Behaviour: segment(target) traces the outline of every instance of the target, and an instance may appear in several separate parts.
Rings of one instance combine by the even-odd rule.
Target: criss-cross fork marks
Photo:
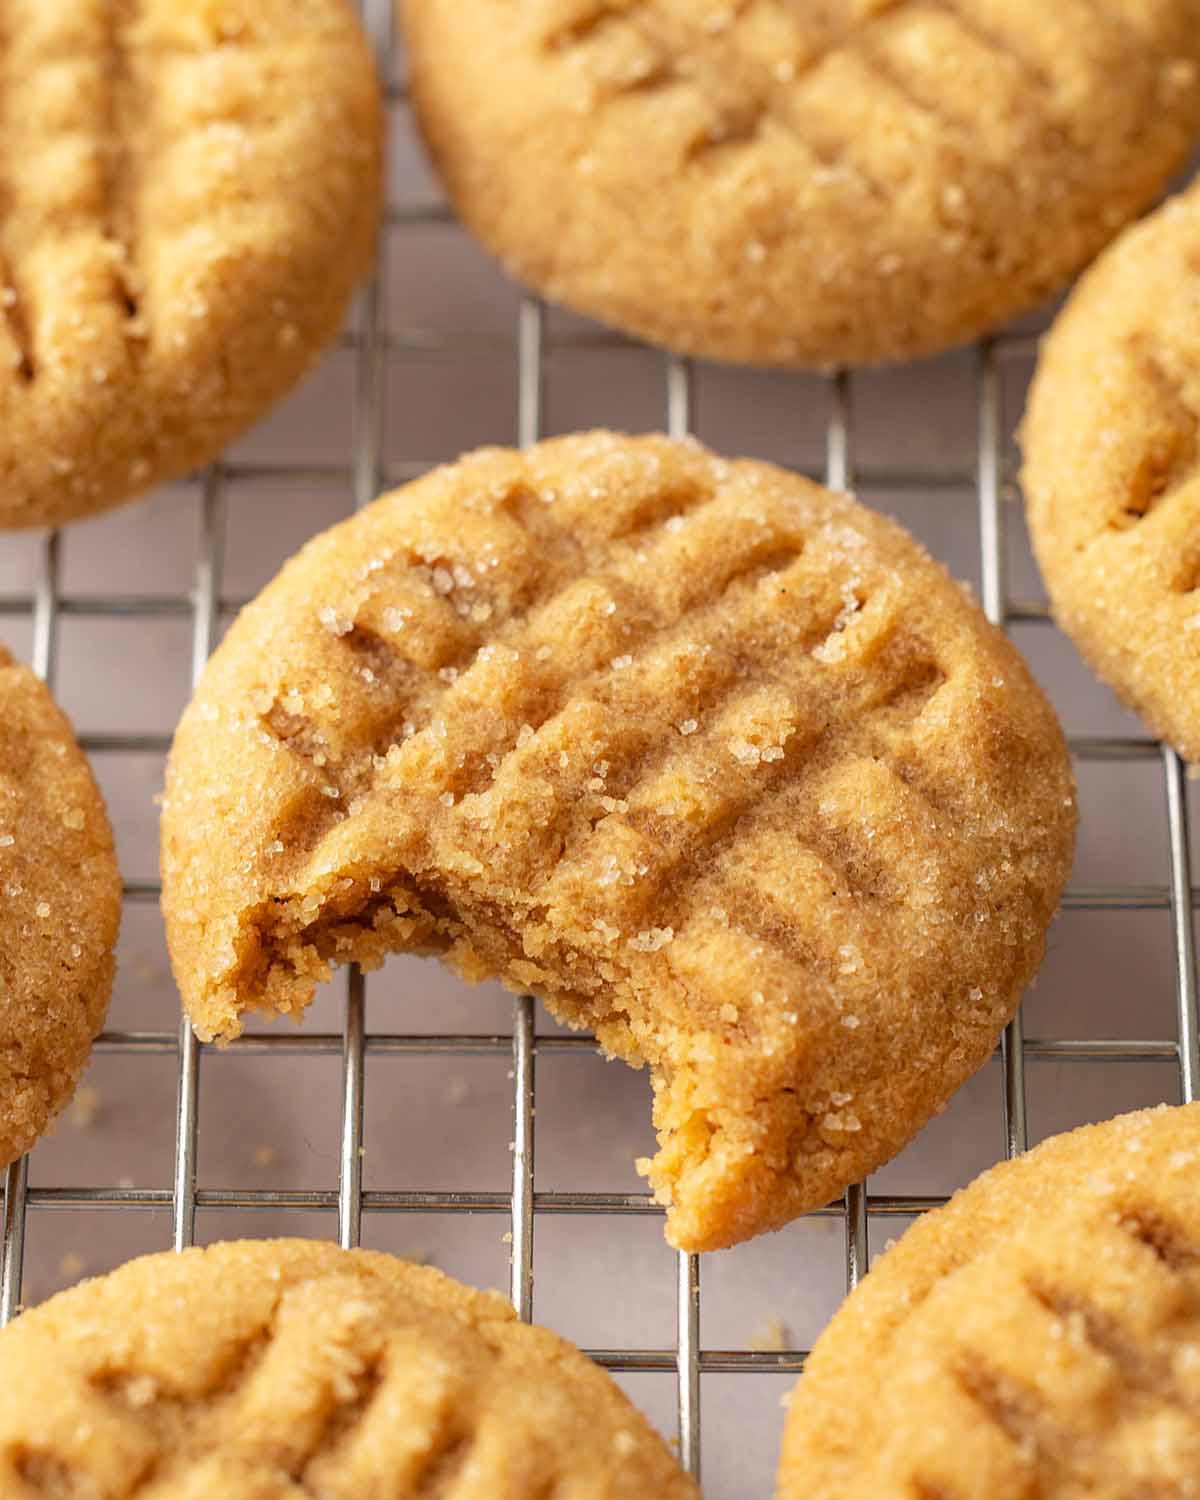
[[[139,231],[137,197],[137,182],[141,167],[131,142],[138,127],[144,124],[147,105],[131,53],[130,33],[137,24],[141,0],[114,0],[108,8],[107,75],[109,79],[109,111],[104,149],[105,187],[104,237],[113,250],[116,290],[123,303],[130,335],[139,340],[147,331],[142,320],[142,281],[138,255]]]
[[[176,1391],[147,1369],[124,1365],[119,1372],[100,1369],[90,1379],[85,1399],[98,1442],[108,1440],[131,1455],[120,1497],[130,1500],[165,1483],[178,1486],[234,1465],[245,1481],[258,1470],[264,1482],[278,1484],[285,1476],[297,1494],[330,1496],[348,1493],[362,1472],[362,1457],[394,1424],[394,1402],[429,1420],[424,1442],[410,1452],[397,1444],[390,1477],[408,1496],[453,1496],[456,1477],[469,1461],[477,1436],[471,1427],[471,1401],[465,1389],[446,1400],[445,1329],[441,1340],[405,1333],[389,1339],[386,1312],[364,1300],[361,1287],[347,1284],[351,1305],[374,1315],[374,1323],[362,1325],[356,1346],[327,1336],[328,1327],[346,1324],[339,1308],[326,1305],[317,1320],[311,1316],[318,1303],[304,1288],[285,1297],[270,1323],[231,1344],[205,1388]],[[87,1459],[23,1443],[5,1457],[31,1493],[48,1497],[92,1493],[94,1482]],[[423,1356],[435,1375],[424,1399],[405,1400],[412,1380],[410,1362]],[[312,1376],[301,1393],[293,1373],[299,1368]],[[290,1305],[294,1302],[307,1308],[303,1328]],[[472,1352],[478,1364],[483,1345]]]
[[[889,100],[891,125],[910,135],[934,137],[972,153],[990,152],[995,170],[1008,171],[1003,152],[992,153],[978,117],[979,102],[970,90],[955,95],[936,59],[953,54],[1020,101],[1019,117],[1028,125],[1033,116],[1069,134],[1054,75],[1054,58],[1044,41],[1029,37],[1019,24],[967,0],[876,0],[873,4],[830,7],[818,18],[810,6],[747,0],[702,14],[663,0],[588,0],[567,10],[555,5],[543,39],[547,52],[586,55],[603,97],[679,88],[696,92],[704,107],[705,126],[697,130],[687,155],[691,162],[771,136],[804,153],[812,166],[843,167],[871,194],[886,198],[890,183],[843,109],[848,72],[831,94],[822,80],[831,66],[851,69],[858,87]],[[1105,4],[1096,19],[1114,30],[1129,24]],[[918,26],[927,36],[922,46],[910,42]]]
[[[234,60],[259,45],[251,35],[225,36],[193,6],[172,7],[161,0],[54,0],[3,0],[0,4],[0,328],[7,358],[19,381],[35,390],[46,368],[76,357],[99,392],[135,372],[150,343],[160,292],[186,303],[187,277],[163,275],[161,261],[177,240],[184,245],[198,218],[209,217],[215,240],[238,219],[221,177],[254,140],[277,132],[266,90],[252,102]],[[227,66],[220,72],[206,63],[218,54]],[[199,254],[190,248],[179,251],[181,263]],[[65,340],[62,327],[85,330]]]
[[[497,591],[490,583],[492,552],[466,561],[443,555],[428,561],[407,548],[380,575],[380,586],[350,620],[330,611],[323,618],[339,654],[330,662],[340,687],[336,703],[308,705],[309,720],[292,711],[288,697],[271,703],[265,714],[269,727],[299,752],[319,761],[327,778],[351,788],[357,775],[373,773],[373,759],[402,737],[415,739],[414,754],[437,737],[430,727],[440,715],[470,715],[485,705],[502,711],[479,729],[484,737],[459,760],[437,790],[464,794],[485,789],[499,774],[502,756],[512,752],[520,728],[538,729],[590,685],[627,685],[640,679],[632,652],[668,644],[720,617],[723,600],[792,562],[802,552],[803,540],[742,523],[736,502],[719,501],[711,490],[651,497],[602,539],[614,547],[608,566],[592,577],[582,575],[583,559],[561,534],[552,539],[556,548],[568,547],[565,561],[538,551],[550,537],[540,503],[515,486],[507,496],[496,530],[496,545],[537,559],[528,583]],[[688,513],[700,519],[718,550],[714,564],[669,600],[657,599],[655,589],[693,543],[679,534]],[[336,726],[352,706],[357,736],[343,745]]]
[[[521,890],[533,910],[595,908],[596,943],[684,924],[700,899],[694,879],[735,868],[741,827],[748,814],[777,817],[799,851],[809,836],[813,853],[849,893],[866,895],[861,869],[878,861],[869,848],[878,831],[838,814],[822,837],[819,785],[837,802],[839,767],[874,765],[908,818],[917,803],[954,801],[953,789],[915,746],[913,726],[946,677],[926,647],[908,634],[894,579],[872,581],[876,568],[807,535],[783,514],[748,521],[740,498],[700,489],[616,531],[604,566],[588,577],[550,567],[516,614],[487,590],[487,570],[462,563],[440,566],[414,592],[411,566],[383,583],[367,614],[399,627],[388,640],[331,610],[326,641],[340,667],[330,683],[328,712],[298,716],[274,698],[262,721],[312,773],[293,823],[278,839],[288,850],[301,832],[308,840],[281,863],[282,892],[305,890],[316,871],[357,891],[337,902],[339,914],[385,897],[396,875],[394,843],[383,843],[367,880],[356,835],[378,815],[397,828],[419,825],[424,846],[475,856],[495,889]],[[447,666],[431,638],[440,627],[459,666]],[[464,586],[461,611],[449,606],[455,567]],[[347,742],[342,724],[353,703],[359,737]],[[313,931],[329,914],[310,898]],[[939,835],[931,831],[926,855],[936,864]],[[432,874],[415,866],[406,873],[419,884]],[[408,640],[425,653],[421,662],[405,652]],[[360,665],[367,641],[372,665]]]
[[[1145,1205],[1125,1213],[1120,1220],[1122,1230],[1150,1250],[1169,1271],[1176,1273],[1190,1272],[1200,1268],[1200,1247],[1184,1228],[1166,1218],[1158,1209]]]
[[[1142,332],[1127,339],[1129,354],[1152,393],[1162,417],[1163,431],[1161,438],[1147,448],[1142,465],[1136,473],[1120,514],[1107,522],[1107,529],[1128,529],[1144,519],[1155,509],[1168,503],[1195,474],[1200,463],[1200,414],[1188,404],[1184,383],[1171,372],[1153,336]]]
[[[353,1267],[305,1276],[286,1263],[262,1267],[263,1284],[252,1289],[233,1267],[233,1288],[201,1265],[187,1286],[158,1287],[170,1301],[145,1300],[149,1336],[133,1345],[122,1334],[119,1307],[91,1308],[93,1339],[83,1344],[42,1323],[25,1347],[26,1368],[61,1354],[51,1406],[27,1421],[9,1410],[0,1439],[0,1490],[51,1500],[227,1493],[357,1500],[369,1491],[419,1500],[449,1500],[482,1493],[489,1475],[517,1475],[521,1493],[546,1500],[572,1489],[572,1480],[617,1468],[621,1492],[682,1495],[685,1487],[664,1446],[576,1349],[517,1323],[496,1297],[405,1275],[412,1267],[382,1265],[376,1278]],[[173,1310],[202,1330],[198,1337],[171,1322]],[[548,1400],[558,1419],[538,1426]]]
[[[7,363],[19,381],[25,383],[32,380],[34,372],[30,331],[18,286],[8,259],[0,252],[0,323],[7,337]],[[3,219],[4,209],[0,203],[0,223]]]
[[[1131,542],[1150,551],[1171,594],[1182,597],[1192,594],[1200,584],[1200,518],[1197,514],[1196,484],[1200,477],[1200,415],[1191,383],[1177,372],[1186,355],[1164,346],[1158,335],[1146,330],[1127,335],[1122,352],[1137,377],[1135,392],[1146,420],[1137,462],[1129,470],[1116,509],[1096,509],[1088,532],[1078,544],[1078,551],[1119,549]]]
[[[6,362],[19,381],[26,382],[32,378],[33,370],[29,329],[21,294],[5,242],[4,226],[11,213],[12,189],[5,175],[5,162],[0,157],[0,328],[4,336],[4,354]],[[8,18],[4,9],[0,7],[0,143],[6,138],[9,91],[4,66],[9,50]]]
[[[1160,1305],[1151,1327],[1128,1325],[1120,1293],[1101,1306],[1102,1292],[1063,1283],[1059,1274],[1030,1269],[1022,1282],[1033,1303],[1047,1314],[1053,1328],[1092,1362],[1093,1374],[1079,1377],[1081,1397],[1053,1407],[1029,1384],[1000,1367],[984,1350],[973,1346],[952,1356],[951,1371],[963,1395],[1005,1436],[1049,1493],[1091,1493],[1089,1486],[1121,1470],[1121,1461],[1104,1455],[1121,1451],[1126,1429],[1133,1429],[1165,1412],[1177,1413],[1189,1424],[1195,1422],[1195,1394],[1183,1385],[1175,1358],[1194,1345],[1200,1308],[1200,1290],[1195,1279],[1200,1252],[1186,1232],[1149,1207],[1121,1217],[1103,1251],[1150,1275],[1136,1263],[1147,1250],[1168,1279],[1156,1292]],[[1113,1285],[1126,1286],[1116,1271]],[[1100,1371],[1107,1372],[1107,1382],[1099,1382]],[[1146,1484],[1154,1465],[1148,1461]],[[1081,1394],[1094,1387],[1091,1398]]]
[[[547,442],[525,454],[482,452],[382,500],[311,544],[244,613],[216,655],[175,739],[164,819],[164,899],[175,957],[195,941],[204,969],[183,985],[190,1014],[209,1037],[234,1036],[250,1009],[300,1015],[336,962],[377,965],[395,951],[439,952],[467,978],[493,977],[546,998],[563,1020],[591,1028],[615,1052],[656,1069],[659,1132],[670,1141],[655,1188],[681,1172],[676,1220],[702,1162],[690,1144],[708,1107],[687,1097],[696,1040],[753,1071],[713,1063],[694,1090],[729,1099],[712,1110],[713,1130],[741,1146],[744,1120],[771,1136],[767,1172],[805,1138],[819,1174],[843,1155],[808,1128],[829,1093],[871,1084],[869,1034],[895,1000],[896,1032],[944,1010],[962,1053],[989,1049],[1057,892],[1057,844],[1070,813],[1066,767],[1050,719],[1017,662],[941,570],[892,524],[842,497],[761,464],[724,462],[691,445],[593,434]],[[711,1156],[721,1206],[678,1231],[697,1246],[744,1238],[742,1184],[721,1141]],[[193,848],[209,816],[220,816],[231,837],[217,848]],[[802,1190],[823,1202],[830,1185],[815,1176]],[[759,993],[758,1015],[729,1015]]]

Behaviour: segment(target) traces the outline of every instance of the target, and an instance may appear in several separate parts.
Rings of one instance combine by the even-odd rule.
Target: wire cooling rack
[[[511,1227],[511,1296],[522,1318],[533,1314],[535,1227],[552,1216],[661,1216],[644,1193],[535,1190],[535,1105],[540,1057],[595,1049],[588,1037],[537,1034],[533,1001],[513,1001],[511,1033],[430,1035],[369,1032],[365,1022],[366,978],[351,969],[341,1030],[246,1036],[229,1050],[244,1056],[340,1057],[341,1126],[337,1186],[317,1189],[273,1187],[206,1188],[198,1186],[200,1047],[186,1025],[174,1031],[108,1031],[97,1041],[97,1055],[164,1056],[177,1062],[173,1182],[159,1186],[30,1186],[28,1159],[8,1167],[4,1188],[0,1321],[7,1322],[20,1310],[28,1223],[47,1210],[150,1209],[170,1214],[175,1248],[193,1243],[198,1210],[336,1211],[338,1240],[346,1247],[360,1243],[364,1214],[494,1215]],[[453,345],[456,336],[390,326],[382,280],[388,252],[419,227],[452,222],[444,207],[390,207],[381,240],[380,268],[362,298],[354,330],[341,343],[354,362],[353,462],[350,468],[221,461],[198,482],[199,539],[191,594],[129,595],[65,590],[59,536],[43,539],[33,592],[0,594],[0,617],[23,617],[32,630],[32,665],[53,685],[64,620],[140,619],[190,621],[192,683],[202,670],[226,616],[243,602],[222,590],[222,561],[230,489],[241,483],[266,480],[349,485],[356,506],[431,466],[426,461],[385,462],[385,382],[389,359]],[[513,1132],[511,1188],[505,1191],[367,1189],[362,1178],[367,1057],[511,1057]],[[1071,741],[1077,763],[1157,762],[1161,768],[1165,819],[1166,882],[1072,886],[1063,901],[1066,911],[1169,911],[1173,953],[1175,1035],[1154,1040],[1025,1037],[1019,1016],[1004,1035],[1000,1058],[1003,1141],[1010,1156],[1028,1143],[1026,1062],[1164,1063],[1178,1069],[1178,1099],[1193,1100],[1200,1075],[1187,782],[1177,755],[1147,738],[1094,736]],[[845,374],[825,381],[824,479],[830,486],[897,493],[972,490],[975,498],[982,605],[998,625],[1051,627],[1045,605],[1012,596],[1005,529],[1013,493],[1003,386],[1008,365],[1031,357],[1034,339],[1024,334],[997,337],[980,344],[972,355],[977,417],[974,472],[949,475],[911,464],[873,470],[855,465],[856,386]],[[674,1376],[679,1450],[685,1468],[700,1474],[702,1377],[712,1374],[799,1372],[805,1350],[702,1347],[699,1259],[680,1254],[675,1277],[675,1342],[666,1348],[592,1348],[592,1358],[616,1373],[661,1372]],[[544,307],[527,296],[507,341],[516,358],[516,441],[530,444],[542,435],[549,355],[629,346],[619,336],[575,327],[554,339]],[[846,1285],[852,1288],[868,1268],[870,1234],[944,1202],[944,1196],[873,1192],[861,1183],[813,1217],[842,1223]],[[694,371],[684,360],[663,356],[660,423],[675,436],[693,429]],[[95,756],[162,755],[170,740],[159,733],[84,734],[84,747]],[[394,76],[391,0],[363,0],[363,15],[390,79]],[[127,904],[157,903],[158,884],[147,880],[126,883]],[[393,107],[404,104],[403,85],[391,86]],[[458,340],[466,353],[480,346],[480,338]]]

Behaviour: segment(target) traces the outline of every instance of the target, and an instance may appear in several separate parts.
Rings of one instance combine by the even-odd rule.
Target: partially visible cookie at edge
[[[1128,1500],[1134,1496],[1189,1496],[1200,1472],[1200,1426],[1194,1416],[1200,1393],[1200,1104],[1143,1111],[1052,1138],[1021,1158],[996,1167],[910,1228],[876,1263],[818,1340],[789,1404],[777,1500],[926,1500],[943,1496],[966,1500]]]
[[[109,822],[99,789],[70,726],[43,683],[0,647],[0,1166],[26,1152],[68,1102],[88,1062],[92,1041],[104,1023],[115,970],[114,949],[120,921],[121,885]]]
[[[163,903],[172,962],[187,1010],[203,1038],[236,1037],[250,1011],[299,1016],[335,964],[403,951],[435,951],[462,975],[532,992],[621,1058],[651,1067],[660,1153],[644,1167],[667,1213],[671,1242],[692,1250],[726,1246],[819,1206],[897,1151],[988,1056],[1038,963],[1071,857],[1076,809],[1069,760],[1057,722],[1016,651],[940,567],[896,523],[773,465],[720,459],[697,444],[597,433],[552,440],[523,453],[487,449],[428,475],[311,541],[241,615],[212,659],[172,745],[163,815]]]
[[[369,1251],[343,1251],[327,1243],[279,1240],[233,1242],[142,1258],[53,1298],[0,1333],[0,1489],[7,1495],[103,1495],[109,1500],[152,1494],[183,1500],[278,1500],[303,1494],[345,1500],[423,1495],[538,1500],[554,1492],[603,1500],[693,1500],[697,1493],[659,1437],[604,1371],[545,1328],[520,1323],[505,1298],[466,1287],[435,1270]]]
[[[293,387],[339,330],[354,286],[369,264],[380,208],[383,110],[373,58],[348,0],[7,0],[0,49],[0,528],[56,524],[106,509],[213,459]]]
[[[1191,762],[1200,759],[1200,184],[1195,184],[1123,236],[1084,277],[1043,343],[1023,430],[1025,492],[1031,537],[1057,620],[1101,678]]]
[[[1196,0],[908,0],[847,0],[818,4],[763,0],[474,0],[401,0],[416,117],[461,220],[514,276],[555,302],[678,352],[753,364],[827,367],[905,360],[969,340],[1054,294],[1162,191],[1200,133],[1200,3]]]

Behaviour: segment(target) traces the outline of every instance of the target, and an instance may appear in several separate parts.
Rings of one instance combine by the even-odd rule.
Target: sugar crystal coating
[[[717,460],[697,445],[598,433],[547,442],[524,455],[489,449],[424,478],[311,542],[241,616],[212,660],[172,749],[163,824],[164,907],[172,958],[187,1009],[202,1037],[235,1037],[249,1009],[298,1016],[337,962],[380,963],[389,951],[435,951],[463,975],[531,991],[626,1061],[651,1065],[661,1149],[649,1172],[675,1244],[712,1249],[786,1222],[892,1155],[988,1055],[1037,963],[1070,859],[1075,816],[1069,764],[1059,728],[1016,653],[941,569],[895,524],[778,468]],[[469,598],[489,605],[485,624],[456,611],[434,574],[469,571]],[[853,1094],[859,1129],[825,1126],[833,1091]],[[815,653],[840,618],[846,650],[834,661]],[[354,623],[343,635],[320,625],[320,606]],[[411,612],[398,633],[386,621],[399,607]]]
[[[1030,1500],[1121,1500],[1154,1496],[1181,1500],[1195,1493],[1200,1456],[1200,1170],[1200,1105],[1143,1111],[1052,1138],[1021,1158],[998,1166],[917,1223],[877,1261],[819,1338],[789,1404],[777,1494],[780,1500],[875,1500],[879,1497],[1021,1497]]]
[[[26,1313],[0,1335],[0,1490],[5,1496],[123,1500],[154,1495],[193,1500],[279,1500],[304,1495],[329,1500],[483,1500],[543,1500],[551,1494],[587,1496],[591,1500],[694,1500],[696,1492],[658,1436],[605,1372],[549,1330],[520,1323],[503,1296],[466,1287],[435,1270],[369,1251],[343,1251],[325,1242],[242,1241],[140,1258]]]
[[[0,938],[0,1166],[28,1150],[67,1103],[88,1062],[92,1041],[105,1019],[115,966],[113,953],[120,917],[121,889],[110,827],[100,793],[70,726],[43,683],[0,647]]]
[[[1083,278],[1043,344],[1023,432],[1025,488],[1031,535],[1058,621],[1100,676],[1189,760],[1200,761],[1200,656],[1193,630],[1200,621],[1200,283],[1200,184],[1196,184],[1123,236]]]
[[[1188,155],[1200,125],[1200,0],[690,0],[402,0],[413,103],[435,165],[461,218],[511,272],[549,298],[680,352],[761,364],[832,366],[911,358],[974,337],[1055,292],[1155,198]]]
[[[99,511],[211,460],[299,381],[335,334],[372,251],[380,200],[383,113],[373,58],[347,0],[4,0],[0,49],[0,527],[42,526]]]

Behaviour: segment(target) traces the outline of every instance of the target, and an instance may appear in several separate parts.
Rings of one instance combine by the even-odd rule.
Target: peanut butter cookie
[[[1059,288],[1160,192],[1200,131],[1200,0],[825,0],[822,4],[760,0],[399,0],[407,28],[414,102],[434,161],[462,220],[516,277],[555,301],[679,352],[757,364],[825,366],[909,359],[968,339],[1028,309]]]
[[[1057,619],[1098,674],[1190,761],[1200,760],[1200,433],[1200,184],[1125,234],[1083,279],[1043,345],[1024,430],[1024,480],[1031,536]]]
[[[1097,1500],[1195,1495],[1200,1458],[1200,1105],[1144,1111],[1051,1139],[1025,1157],[990,1170],[943,1208],[921,1219],[874,1267],[821,1336],[791,1401],[780,1473],[779,1500],[874,1500],[878,1497]]]
[[[143,1258],[55,1297],[0,1333],[0,1488],[6,1496],[94,1496],[112,1500],[279,1500],[318,1495],[325,1500],[385,1500],[434,1495],[450,1500],[540,1500],[551,1493],[607,1500],[687,1500],[697,1493],[658,1437],[605,1373],[563,1340],[542,1328],[521,1324],[504,1298],[465,1287],[439,1272],[380,1255],[310,1241],[236,1242]]]
[[[371,250],[379,209],[382,112],[372,58],[347,0],[6,0],[0,20],[0,528],[55,524],[104,509],[211,459],[293,386],[336,332]]]
[[[599,433],[550,441],[524,453],[488,449],[410,485],[311,542],[241,616],[212,660],[171,751],[163,829],[164,914],[183,1002],[203,1038],[236,1037],[248,1010],[299,1015],[334,964],[408,950],[438,952],[467,979],[491,977],[541,996],[568,1024],[592,1028],[609,1051],[652,1070],[661,1151],[647,1169],[679,1247],[713,1249],[787,1222],[895,1153],[988,1055],[1036,965],[1070,860],[1075,814],[1069,761],[1055,719],[1015,651],[902,529],[851,501],[766,464],[723,461],[694,444]]]
[[[91,1044],[104,1022],[114,974],[114,950],[120,918],[121,888],[110,828],[101,795],[69,725],[44,684],[0,647],[0,1167],[28,1150],[70,1098],[88,1062]]]

